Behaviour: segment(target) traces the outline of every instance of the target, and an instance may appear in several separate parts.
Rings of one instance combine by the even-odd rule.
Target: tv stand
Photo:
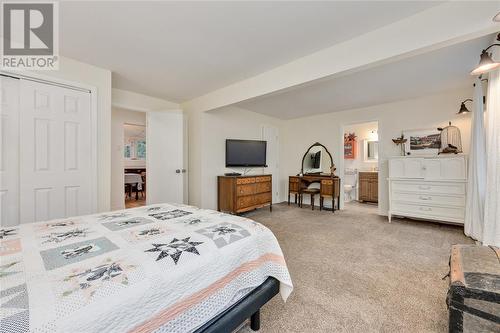
[[[272,210],[272,174],[264,174],[266,175],[236,176],[218,176],[218,211],[227,212],[234,214],[240,213],[267,206],[269,205],[271,212]]]

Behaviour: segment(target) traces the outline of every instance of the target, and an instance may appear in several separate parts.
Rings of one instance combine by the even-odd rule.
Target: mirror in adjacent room
[[[331,174],[331,168],[333,164],[333,160],[331,155],[324,145],[319,143],[315,143],[308,149],[304,155],[302,160],[301,171],[302,174]]]
[[[366,139],[368,140],[364,140],[364,161],[367,162],[377,162],[378,160],[378,140],[372,140]]]

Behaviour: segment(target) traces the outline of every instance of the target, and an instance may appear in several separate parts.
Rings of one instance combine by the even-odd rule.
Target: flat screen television
[[[266,167],[266,149],[267,143],[266,141],[250,140],[242,140],[226,139],[226,167]]]

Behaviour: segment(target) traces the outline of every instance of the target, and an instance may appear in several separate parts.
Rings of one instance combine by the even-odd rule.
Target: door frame
[[[378,143],[379,157],[377,161],[378,175],[378,180],[380,185],[381,179],[381,164],[382,164],[380,151],[381,151],[383,137],[380,131],[380,120],[377,118],[368,118],[370,119],[356,121],[342,122],[340,125],[340,131],[339,135],[340,139],[339,146],[340,157],[339,161],[338,174],[341,180],[346,178],[344,173],[345,169],[344,158],[344,130],[346,126],[361,124],[365,123],[376,122],[377,124]],[[340,201],[339,208],[342,209],[344,208],[344,201],[345,199],[343,187],[343,183],[341,183],[340,194]],[[378,186],[378,196],[380,199],[380,186]],[[378,204],[379,215],[380,213],[380,204]],[[359,177],[358,179],[358,187],[359,185]]]
[[[28,80],[60,87],[85,91],[89,91],[91,100],[90,102],[91,122],[90,121],[91,131],[91,177],[93,180],[90,185],[90,191],[95,194],[93,199],[91,197],[91,209],[92,213],[97,213],[98,209],[98,199],[99,197],[97,193],[99,181],[98,178],[98,171],[102,172],[108,170],[99,170],[98,161],[98,144],[97,140],[98,132],[98,112],[97,87],[83,83],[71,81],[33,72],[20,71],[20,72],[0,70],[0,73],[14,78]]]

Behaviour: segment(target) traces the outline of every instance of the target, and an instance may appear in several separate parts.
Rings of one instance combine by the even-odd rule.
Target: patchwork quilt
[[[199,327],[246,295],[271,276],[279,280],[281,297],[286,300],[293,288],[281,249],[272,232],[262,225],[249,219],[184,205],[160,204],[114,212],[35,223],[10,228],[0,227],[0,325],[2,333],[39,332],[190,332]]]

